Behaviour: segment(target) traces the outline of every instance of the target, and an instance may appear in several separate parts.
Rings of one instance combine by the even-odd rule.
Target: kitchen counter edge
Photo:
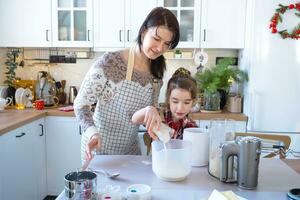
[[[51,109],[47,109],[39,111],[40,110],[28,109],[23,110],[7,109],[3,110],[5,111],[0,112],[0,136],[10,131],[20,127],[38,119],[48,116],[76,117],[73,111],[69,112],[67,112],[59,111],[57,108],[53,109],[55,108]],[[190,116],[193,120],[208,120],[216,118],[220,118],[236,120],[237,121],[246,121],[249,119],[248,118],[245,114],[241,113],[232,113],[225,111],[220,112],[222,113],[205,113],[201,112],[197,113],[191,113]]]
[[[47,116],[54,116],[71,117],[75,117],[75,116],[74,112],[66,112],[60,111],[56,109],[35,110],[33,109],[18,110],[14,109],[5,109],[4,111],[0,112],[0,136],[10,131],[20,127],[34,121]]]

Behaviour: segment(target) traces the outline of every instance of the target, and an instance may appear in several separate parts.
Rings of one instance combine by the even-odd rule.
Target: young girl
[[[184,129],[190,127],[197,127],[196,123],[188,117],[197,93],[197,85],[195,80],[191,76],[189,71],[183,68],[179,68],[173,75],[169,81],[167,86],[166,99],[166,108],[163,112],[164,123],[174,130],[171,139],[182,139]],[[149,123],[149,116],[147,116],[147,111],[156,108],[149,106],[134,113],[132,117],[132,122],[137,124],[141,124],[146,123],[146,128],[150,127]],[[157,137],[150,134],[153,139],[157,139]],[[160,122],[152,122],[159,126]]]

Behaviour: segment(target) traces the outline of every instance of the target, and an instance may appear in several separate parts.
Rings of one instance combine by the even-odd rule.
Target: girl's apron
[[[134,47],[132,47],[129,52],[127,72],[126,73],[126,79],[122,82],[118,92],[110,102],[104,105],[97,104],[93,118],[102,140],[101,146],[101,150],[96,153],[99,154],[111,154],[109,155],[118,154],[140,154],[140,151],[138,147],[138,139],[137,134],[139,125],[133,124],[131,119],[133,114],[138,110],[150,105],[154,105],[157,101],[159,89],[157,82],[149,83],[144,87],[138,83],[131,81],[134,63]],[[86,142],[85,141],[81,149],[85,151]],[[82,156],[85,155],[82,151]]]

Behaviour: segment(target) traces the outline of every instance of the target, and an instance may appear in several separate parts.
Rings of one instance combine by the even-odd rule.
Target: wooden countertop
[[[248,118],[245,114],[241,113],[231,113],[227,111],[223,111],[220,113],[210,113],[202,112],[192,113],[189,115],[192,119],[197,120],[208,120],[216,118],[230,119],[238,121],[247,121],[248,119]]]
[[[60,111],[56,108],[50,108],[42,110],[29,109],[21,110],[12,109],[8,108],[0,112],[0,135],[1,135],[7,132],[22,126],[33,121],[46,116],[60,116],[75,117],[74,112],[66,112]]]
[[[298,159],[282,159],[282,161],[294,170],[299,174],[300,174],[300,160]]]
[[[0,112],[0,135],[17,128],[22,126],[35,120],[46,116],[56,116],[75,117],[74,111],[68,112],[59,111],[58,108],[47,108],[43,110],[28,109],[22,110],[17,110],[13,108],[8,108]],[[247,116],[241,113],[232,113],[225,111],[224,111],[220,113],[205,113],[201,112],[197,113],[192,113],[191,112],[190,117],[195,120],[209,120],[215,118],[219,118],[232,119],[238,121],[247,121]]]

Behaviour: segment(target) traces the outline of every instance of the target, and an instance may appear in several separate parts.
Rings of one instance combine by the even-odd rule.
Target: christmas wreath
[[[277,28],[277,24],[282,22],[282,16],[287,10],[291,10],[295,9],[296,11],[295,15],[299,17],[300,17],[300,2],[293,4],[288,5],[290,6],[285,6],[281,4],[279,4],[279,8],[277,8],[275,14],[272,16],[271,21],[269,28],[270,28],[273,34],[279,33],[283,39],[289,38],[298,40],[300,37],[300,23],[291,31],[293,32],[288,32],[285,28],[285,30],[278,31]]]

